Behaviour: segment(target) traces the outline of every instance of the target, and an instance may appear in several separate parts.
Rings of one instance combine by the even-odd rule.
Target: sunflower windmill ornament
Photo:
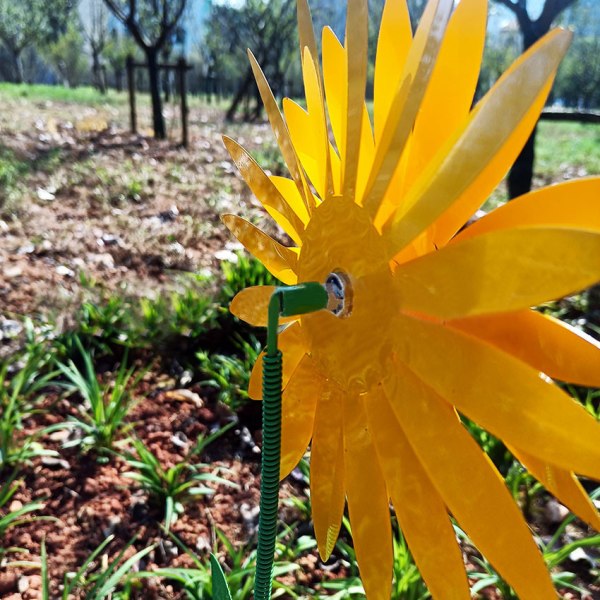
[[[282,113],[255,58],[248,54],[267,113],[290,177],[268,176],[242,147],[226,136],[225,145],[253,193],[294,243],[286,247],[237,215],[224,215],[225,226],[288,288],[250,287],[236,295],[230,311],[253,326],[265,326],[283,315],[284,330],[273,341],[283,352],[281,419],[280,477],[286,477],[310,446],[310,485],[314,526],[321,558],[327,559],[335,546],[346,501],[362,580],[368,600],[390,599],[393,557],[389,506],[391,502],[420,572],[435,598],[469,599],[470,590],[450,514],[522,599],[548,599],[556,596],[549,573],[527,525],[495,467],[465,429],[458,415],[464,415],[504,441],[516,457],[551,493],[598,531],[600,519],[577,476],[600,479],[600,425],[552,379],[600,387],[600,344],[565,324],[530,308],[583,289],[600,280],[600,179],[589,178],[549,187],[523,196],[463,228],[505,175],[536,123],[572,34],[554,29],[518,59],[479,102],[472,106],[483,50],[488,1],[484,0],[430,0],[413,36],[405,0],[386,0],[377,45],[372,119],[364,103],[367,71],[367,0],[348,0],[345,40],[324,28],[320,63],[307,0],[298,0],[298,18],[306,110],[286,97]],[[272,382],[273,367],[258,361],[251,376],[250,396],[261,399],[260,377]],[[264,589],[255,598],[269,598],[270,579]]]

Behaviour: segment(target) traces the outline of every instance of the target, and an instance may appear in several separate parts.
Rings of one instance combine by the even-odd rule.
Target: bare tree
[[[92,72],[93,82],[95,86],[102,94],[106,93],[106,80],[102,62],[102,55],[109,40],[109,30],[108,26],[109,14],[109,10],[102,0],[85,0],[84,5],[84,10],[85,16],[82,20],[83,31],[91,53],[92,59]]]
[[[154,136],[159,139],[165,139],[166,133],[164,118],[162,112],[162,101],[160,91],[159,62],[159,56],[163,47],[171,37],[186,7],[187,0],[104,0],[111,11],[126,27],[146,57],[152,105]]]
[[[549,31],[552,24],[562,11],[577,1],[575,0],[545,0],[541,13],[537,19],[531,19],[528,7],[528,0],[493,0],[498,4],[504,5],[512,11],[517,19],[521,34],[523,51],[526,50]],[[508,192],[510,198],[514,198],[530,191],[532,182],[535,153],[536,126],[510,171],[508,179]]]

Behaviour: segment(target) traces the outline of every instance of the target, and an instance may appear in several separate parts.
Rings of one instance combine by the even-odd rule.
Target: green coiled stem
[[[280,462],[281,434],[282,352],[277,350],[273,357],[266,353],[263,360],[263,435],[260,510],[254,596],[255,600],[270,600],[272,584],[278,509]]]

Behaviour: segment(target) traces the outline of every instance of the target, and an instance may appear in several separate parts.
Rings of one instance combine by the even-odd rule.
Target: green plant
[[[10,371],[11,364],[6,362],[0,366],[0,472],[6,468],[23,464],[35,457],[44,456],[56,456],[55,452],[45,449],[36,439],[39,434],[28,435],[22,438],[19,433],[22,429],[24,419],[36,411],[34,404],[41,391],[54,380],[57,372],[47,372],[48,357],[42,346],[27,353],[24,365],[11,376]]]
[[[116,557],[100,570],[94,571],[93,567],[97,564],[96,560],[113,540],[114,536],[110,535],[88,556],[77,572],[65,574],[62,588],[61,600],[67,600],[74,597],[75,592],[85,592],[85,600],[104,600],[108,597],[117,598],[112,595],[115,590],[129,575],[133,566],[154,549],[154,544],[136,552],[133,556],[122,562],[126,552],[135,541],[135,538],[129,541]],[[42,592],[42,600],[50,600],[50,583],[48,574],[47,555],[45,541],[43,541],[41,550]],[[101,560],[99,564],[106,564]]]
[[[190,568],[163,568],[136,574],[135,578],[145,579],[153,577],[162,577],[179,583],[185,592],[188,600],[214,600],[210,565],[202,560],[189,548],[174,536],[170,534],[176,545],[192,559],[194,567]],[[216,533],[225,553],[225,561],[226,565],[223,570],[228,587],[232,595],[232,600],[250,600],[252,596],[253,575],[255,571],[256,549],[249,552],[245,546],[237,547],[218,529]],[[284,561],[276,561],[274,568],[274,577],[283,576],[297,569],[297,565]],[[287,597],[297,598],[287,586],[275,581],[273,599],[287,593]],[[278,552],[283,551],[283,544],[279,541]]]
[[[19,484],[15,481],[16,475],[14,471],[0,487],[0,558],[4,554],[13,550],[21,550],[16,548],[4,548],[1,541],[9,528],[28,522],[32,519],[31,513],[42,509],[44,506],[44,502],[35,502],[26,504],[15,510],[10,510],[9,502],[16,492]]]
[[[163,515],[164,527],[168,531],[171,525],[184,510],[183,504],[198,496],[214,494],[214,489],[204,484],[209,483],[224,484],[237,488],[236,484],[218,476],[217,472],[206,472],[207,464],[195,464],[190,461],[195,456],[201,454],[205,447],[224,433],[236,423],[233,422],[208,436],[199,438],[185,460],[165,469],[153,452],[139,439],[134,437],[131,442],[136,453],[125,453],[124,459],[132,470],[125,472],[123,476],[136,481],[144,491],[148,493],[150,502],[157,506]]]
[[[66,421],[53,426],[47,430],[63,429],[67,428],[80,432],[75,438],[66,442],[63,447],[79,446],[85,451],[93,449],[101,454],[111,450],[116,439],[125,433],[132,426],[126,422],[127,414],[134,401],[130,389],[136,385],[143,375],[144,370],[133,379],[134,367],[127,368],[127,354],[122,360],[113,383],[101,385],[94,367],[91,353],[84,348],[79,338],[75,338],[75,343],[83,363],[83,371],[70,358],[66,364],[60,362],[56,365],[68,381],[61,384],[70,393],[77,392],[84,401],[79,407],[79,417],[72,416]]]
[[[261,343],[253,336],[247,341],[240,336],[236,335],[235,344],[239,350],[240,356],[220,354],[210,354],[203,350],[196,353],[202,372],[208,377],[200,383],[216,388],[218,400],[227,405],[235,412],[248,400],[248,387],[251,371],[261,351]]]
[[[242,252],[238,252],[236,262],[222,261],[221,266],[223,278],[223,284],[218,299],[221,304],[227,305],[236,294],[247,287],[267,285],[279,285],[280,283],[264,266],[263,264],[252,256]]]

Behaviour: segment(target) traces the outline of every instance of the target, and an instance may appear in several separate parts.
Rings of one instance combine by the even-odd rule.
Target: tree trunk
[[[94,86],[99,90],[102,95],[106,94],[106,85],[98,51],[92,49],[92,67]]]
[[[247,98],[250,92],[253,81],[252,71],[248,69],[244,78],[240,84],[236,93],[226,114],[226,120],[233,121],[237,110],[242,101]]]
[[[537,125],[536,125],[522,150],[515,161],[508,175],[508,190],[509,200],[527,193],[531,190],[532,185],[535,157],[535,142],[537,130]]]
[[[15,83],[20,84],[24,83],[24,76],[22,60],[21,55],[21,50],[14,50],[13,48],[12,52],[14,76]]]
[[[164,118],[162,112],[162,102],[160,88],[160,79],[158,63],[158,52],[152,48],[146,51],[146,55],[148,66],[149,83],[152,106],[154,137],[157,139],[166,139],[166,132]]]

